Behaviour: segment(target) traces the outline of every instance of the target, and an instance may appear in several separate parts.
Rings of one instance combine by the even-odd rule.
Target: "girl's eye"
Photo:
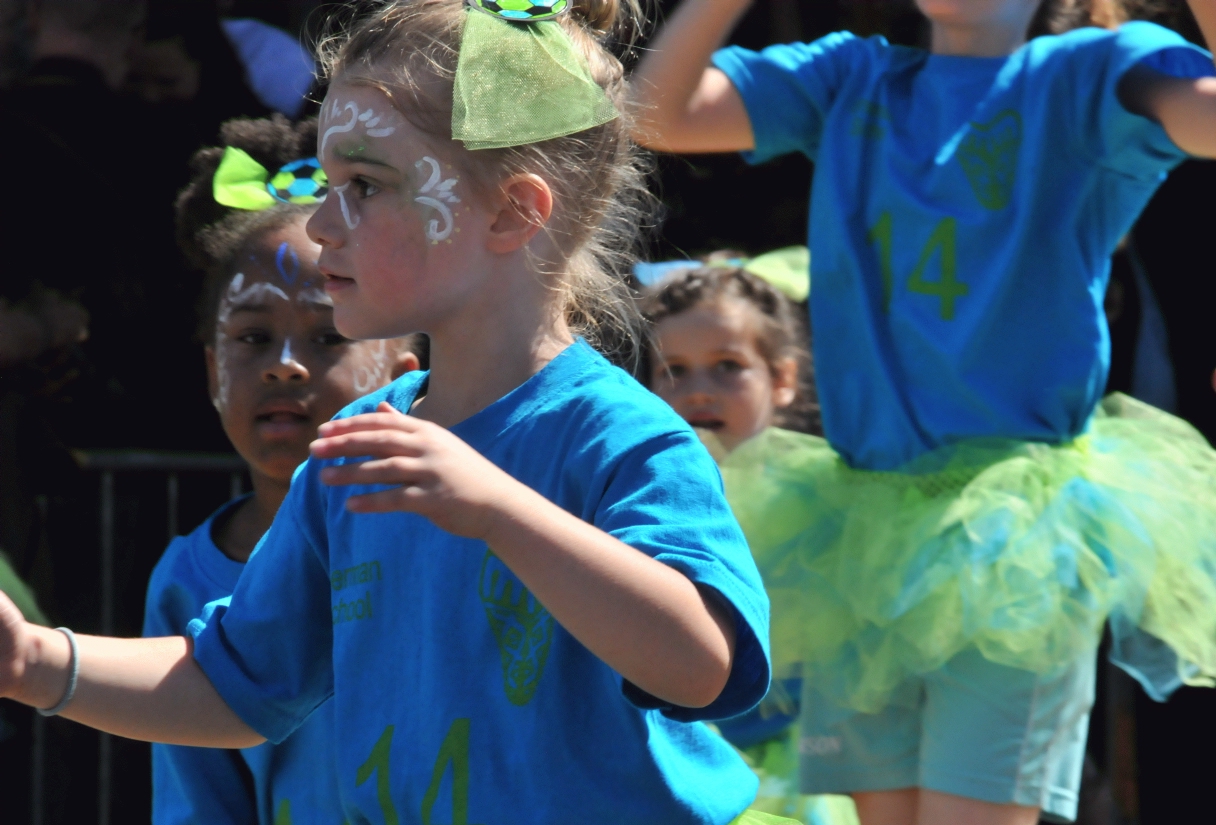
[[[271,339],[270,335],[264,331],[260,330],[251,330],[243,333],[236,338],[242,343],[258,346],[270,343]]]
[[[716,363],[715,367],[719,372],[727,374],[734,374],[740,372],[745,368],[738,361],[731,359],[724,359]]]
[[[362,177],[354,177],[351,182],[353,186],[360,198],[368,198],[380,191],[380,187]]]
[[[671,379],[677,379],[686,375],[687,369],[681,365],[668,365],[666,368],[666,372]]]
[[[329,347],[342,345],[350,341],[335,330],[328,330],[317,335],[314,340],[321,345]]]

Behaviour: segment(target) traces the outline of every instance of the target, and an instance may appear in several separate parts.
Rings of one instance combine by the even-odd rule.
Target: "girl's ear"
[[[419,357],[413,352],[408,349],[402,349],[397,355],[392,364],[391,375],[392,380],[395,380],[405,373],[418,370],[422,367]]]
[[[208,385],[208,392],[214,406],[218,407],[219,386],[214,345],[206,345],[204,348],[204,353]]]
[[[548,184],[536,174],[527,173],[513,176],[505,181],[501,188],[497,212],[490,227],[487,247],[493,253],[508,254],[524,247],[551,217],[553,206],[553,194]]]
[[[772,373],[773,407],[780,409],[788,407],[794,402],[797,395],[798,367],[797,361],[793,358],[783,358],[773,364]]]

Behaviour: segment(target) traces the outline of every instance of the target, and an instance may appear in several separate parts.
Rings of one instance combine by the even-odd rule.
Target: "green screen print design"
[[[1004,110],[986,123],[970,123],[967,134],[957,150],[957,157],[981,205],[990,210],[1004,209],[1010,201],[1017,170],[1018,155],[1022,139],[1022,122],[1019,114],[1012,110]]]
[[[512,704],[523,706],[534,697],[547,660],[554,632],[554,621],[550,614],[491,551],[487,550],[481,570],[479,585],[479,594],[500,652],[506,696]]]

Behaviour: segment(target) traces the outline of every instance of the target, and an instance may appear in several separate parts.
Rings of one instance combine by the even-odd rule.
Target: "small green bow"
[[[218,204],[244,210],[260,211],[280,203],[311,204],[323,201],[328,188],[328,179],[315,158],[305,158],[285,165],[272,177],[269,171],[242,149],[228,146],[213,177],[213,197]]]
[[[761,278],[795,302],[805,301],[809,297],[811,286],[811,262],[809,249],[804,246],[794,246],[780,249],[766,253],[751,259],[742,265],[743,269]]]

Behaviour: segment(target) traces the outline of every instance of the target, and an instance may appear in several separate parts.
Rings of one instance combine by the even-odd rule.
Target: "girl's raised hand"
[[[393,485],[392,489],[352,496],[347,501],[347,508],[356,513],[413,512],[424,515],[445,531],[472,538],[486,539],[499,507],[519,483],[445,428],[402,413],[383,401],[375,412],[329,422],[319,428],[319,437],[311,446],[312,457],[319,459],[371,457],[365,461],[327,467],[320,472],[320,480],[327,485]]]

